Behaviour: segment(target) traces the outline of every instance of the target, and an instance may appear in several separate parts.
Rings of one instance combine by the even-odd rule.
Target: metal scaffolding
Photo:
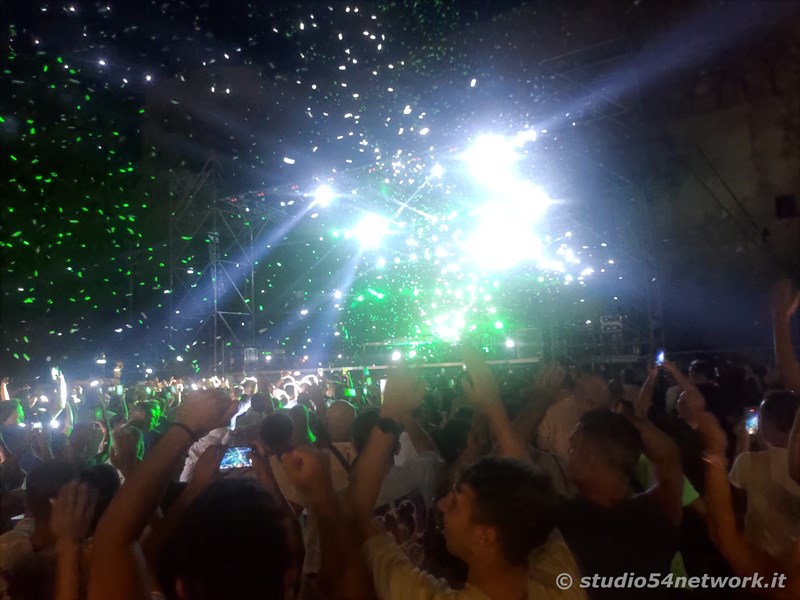
[[[563,173],[551,196],[573,199],[574,209],[566,211],[564,224],[582,232],[582,238],[607,242],[626,266],[624,280],[617,281],[607,298],[579,298],[579,293],[562,291],[543,301],[537,325],[544,337],[544,349],[548,354],[573,357],[577,362],[624,361],[652,353],[664,343],[658,266],[653,259],[651,222],[652,207],[646,193],[645,123],[640,94],[637,65],[630,40],[626,37],[616,38],[539,61],[537,77],[546,93],[537,100],[536,114],[557,115],[551,130],[561,141],[559,148],[549,150],[554,172]]]
[[[215,373],[231,369],[238,355],[244,355],[244,349],[255,347],[256,314],[255,291],[255,268],[258,258],[258,244],[270,224],[284,219],[283,209],[269,205],[271,191],[263,190],[221,198],[217,196],[220,174],[219,162],[212,156],[196,175],[175,179],[173,188],[170,227],[170,346],[187,352],[197,345],[209,348],[203,355],[209,370]]]

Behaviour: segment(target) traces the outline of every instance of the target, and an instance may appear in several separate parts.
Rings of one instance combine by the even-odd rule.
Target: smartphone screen
[[[661,348],[656,354],[655,362],[656,366],[661,366],[664,364],[665,360],[665,351]]]
[[[759,418],[758,410],[756,408],[752,408],[747,411],[745,425],[746,429],[749,435],[754,435],[758,430]]]
[[[248,446],[235,446],[227,449],[220,464],[220,470],[225,470],[249,468],[252,467],[252,462],[248,455],[252,452],[252,448]]]
[[[382,378],[379,380],[381,397],[383,397],[387,380],[386,378]]]

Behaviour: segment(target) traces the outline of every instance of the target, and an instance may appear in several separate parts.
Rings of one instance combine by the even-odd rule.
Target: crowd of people
[[[23,387],[3,379],[0,385],[0,491],[0,600],[293,598],[347,600],[582,598],[800,598],[800,366],[792,345],[791,324],[800,296],[788,280],[777,284],[773,300],[775,377],[739,365],[694,361],[683,369],[669,361],[627,368],[612,379],[554,362],[537,366],[533,373],[490,369],[479,352],[464,350],[464,368],[454,374],[397,368],[384,383],[328,373],[219,379],[151,381],[125,388],[115,381],[69,387],[62,372],[54,371],[52,389]]]

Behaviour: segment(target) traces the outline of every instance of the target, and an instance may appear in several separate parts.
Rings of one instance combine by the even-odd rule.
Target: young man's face
[[[444,529],[443,533],[445,538],[448,551],[455,556],[464,560],[469,554],[470,549],[473,545],[476,527],[472,517],[476,499],[475,491],[467,485],[459,484],[449,493],[436,504],[443,514]]]

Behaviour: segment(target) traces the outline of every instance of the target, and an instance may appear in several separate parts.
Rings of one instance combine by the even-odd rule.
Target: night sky
[[[590,301],[608,313],[632,291],[622,276],[629,251],[619,243],[619,220],[596,217],[589,226],[581,199],[588,187],[599,198],[609,184],[591,170],[596,161],[584,147],[598,132],[591,123],[602,107],[594,97],[575,102],[552,84],[553,76],[526,62],[531,55],[554,54],[571,29],[563,10],[541,10],[541,4],[505,1],[283,2],[36,2],[4,2],[3,28],[7,42],[0,81],[0,133],[3,197],[0,237],[3,265],[2,298],[3,372],[37,369],[49,364],[91,364],[99,354],[170,366],[179,355],[196,368],[206,366],[207,339],[168,330],[170,302],[185,307],[184,288],[170,289],[169,221],[178,179],[190,180],[213,153],[219,166],[210,195],[220,197],[264,189],[264,201],[284,212],[284,219],[266,224],[257,216],[244,225],[260,231],[255,282],[256,345],[267,351],[282,348],[310,367],[365,343],[394,339],[456,341],[472,335],[500,344],[526,323],[533,307],[554,294],[577,306]],[[207,303],[211,295],[205,226],[182,259],[183,279]],[[237,262],[237,248],[223,248],[226,259]]]

